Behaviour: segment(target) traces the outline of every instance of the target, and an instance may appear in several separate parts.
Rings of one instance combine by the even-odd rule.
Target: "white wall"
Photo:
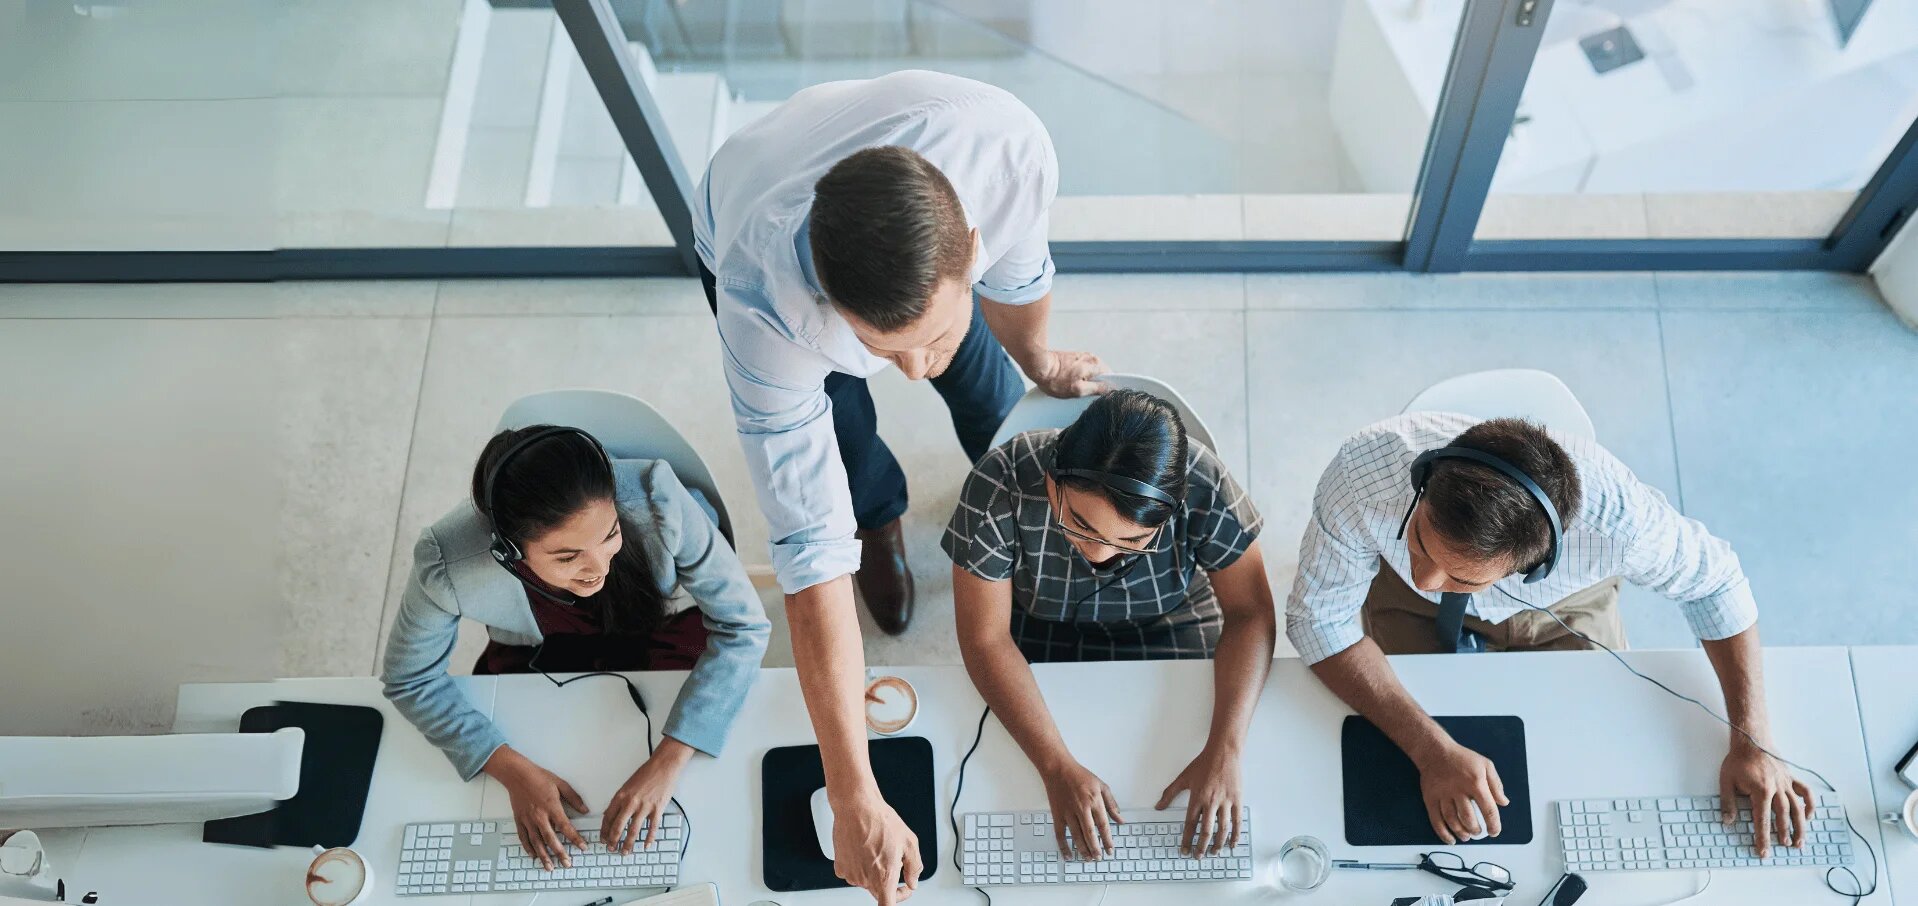
[[[1918,329],[1918,225],[1918,217],[1909,218],[1899,233],[1871,268],[1871,274],[1877,283],[1880,293],[1890,306],[1907,323]]]

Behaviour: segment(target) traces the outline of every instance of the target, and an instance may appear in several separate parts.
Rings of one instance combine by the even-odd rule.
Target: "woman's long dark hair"
[[[1177,501],[1184,500],[1188,474],[1186,433],[1178,413],[1169,402],[1142,391],[1117,388],[1098,397],[1073,423],[1061,431],[1055,446],[1054,469],[1078,469],[1106,472],[1151,485]],[[1112,504],[1120,516],[1143,527],[1159,526],[1175,514],[1175,508],[1162,501],[1119,491],[1088,478],[1061,475],[1058,480],[1075,489],[1096,492]]]
[[[491,518],[495,532],[524,549],[530,540],[549,532],[597,500],[617,503],[615,476],[597,443],[570,431],[545,438],[516,453],[494,477],[488,502],[487,477],[502,455],[521,440],[553,426],[539,425],[497,433],[482,450],[472,476],[472,496],[478,508]],[[612,560],[604,587],[589,600],[602,603],[605,631],[627,633],[651,631],[661,621],[665,607],[632,520],[622,509],[617,513],[623,545]],[[524,579],[539,581],[530,571],[513,570]]]

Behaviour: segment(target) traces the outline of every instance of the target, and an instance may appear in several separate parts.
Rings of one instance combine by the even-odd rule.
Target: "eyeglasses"
[[[1144,547],[1132,547],[1079,531],[1067,525],[1061,517],[1062,504],[1060,499],[1056,498],[1050,501],[1050,513],[1054,526],[1070,537],[1092,544],[1111,548],[1123,554],[1141,555],[1157,553],[1165,549],[1164,541],[1166,536],[1163,523],[1155,529]]]
[[[1462,885],[1481,888],[1496,892],[1512,890],[1514,885],[1510,871],[1504,867],[1490,862],[1479,862],[1468,867],[1461,856],[1447,851],[1422,854],[1418,865],[1419,869]]]

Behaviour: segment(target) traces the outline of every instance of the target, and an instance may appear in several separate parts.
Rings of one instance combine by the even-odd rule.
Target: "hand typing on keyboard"
[[[601,822],[600,837],[609,851],[630,854],[636,844],[642,849],[651,849],[657,841],[662,818],[673,794],[680,772],[694,752],[693,748],[668,735],[658,746],[654,754],[641,765],[612,797]],[[645,829],[643,838],[638,834],[643,825]]]
[[[1812,795],[1809,787],[1791,774],[1788,768],[1741,736],[1736,738],[1722,765],[1720,774],[1721,822],[1730,826],[1733,822],[1737,798],[1741,795],[1749,799],[1755,834],[1755,846],[1760,859],[1769,856],[1772,841],[1796,848],[1804,847]]]
[[[1068,759],[1058,767],[1040,769],[1053,818],[1054,835],[1061,855],[1096,861],[1113,848],[1113,824],[1124,824],[1116,801],[1109,787],[1096,775],[1074,760]]]
[[[500,746],[481,769],[507,788],[519,840],[526,850],[549,872],[555,867],[572,868],[573,860],[567,849],[569,843],[580,853],[586,852],[588,844],[569,818],[568,808],[579,814],[589,812],[583,798],[564,780],[507,746]]]
[[[1239,758],[1234,754],[1215,750],[1208,744],[1164,791],[1155,808],[1165,810],[1181,792],[1190,794],[1180,838],[1180,852],[1195,858],[1229,852],[1238,846],[1240,838],[1240,808],[1242,802]]]

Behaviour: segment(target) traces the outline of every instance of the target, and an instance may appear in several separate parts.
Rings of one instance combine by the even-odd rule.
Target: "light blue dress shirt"
[[[870,80],[827,83],[806,89],[730,138],[716,154],[694,198],[697,253],[716,279],[718,324],[733,407],[746,461],[771,532],[773,565],[787,594],[857,571],[860,557],[852,505],[822,382],[833,371],[868,378],[891,363],[869,353],[824,296],[813,272],[806,231],[815,181],[855,150],[886,145],[908,146],[946,174],[979,236],[971,277],[979,294],[998,303],[1025,304],[1049,293],[1054,270],[1047,242],[1047,209],[1056,195],[1059,171],[1051,140],[1038,118],[1013,95],[993,86],[939,72],[905,71]]]

